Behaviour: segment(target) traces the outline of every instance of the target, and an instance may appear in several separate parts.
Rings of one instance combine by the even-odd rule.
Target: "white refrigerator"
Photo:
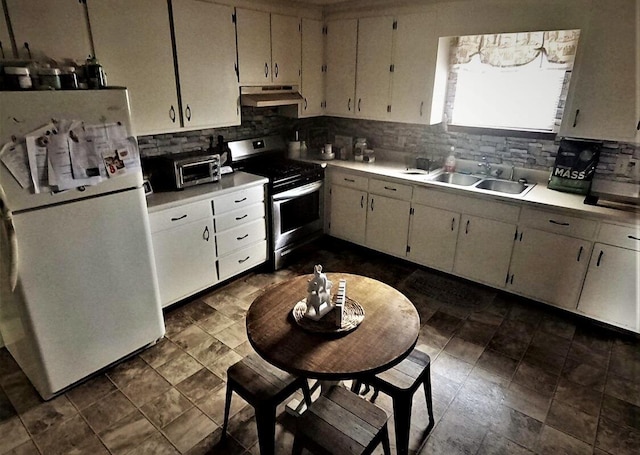
[[[0,163],[0,330],[5,345],[42,397],[48,399],[105,367],[161,339],[165,330],[160,302],[141,170],[110,178],[98,184],[53,194],[49,192],[36,194],[20,185],[4,164]],[[90,125],[121,121],[131,135],[128,95],[125,89],[103,90],[0,92],[0,146],[43,125],[52,119],[79,119]]]

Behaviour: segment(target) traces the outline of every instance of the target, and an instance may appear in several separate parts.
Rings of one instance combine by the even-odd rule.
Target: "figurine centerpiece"
[[[309,281],[307,290],[308,294],[306,300],[306,310],[304,316],[313,320],[317,321],[332,310],[336,306],[332,303],[331,294],[331,288],[333,284],[322,271],[322,265],[314,265],[314,277]]]

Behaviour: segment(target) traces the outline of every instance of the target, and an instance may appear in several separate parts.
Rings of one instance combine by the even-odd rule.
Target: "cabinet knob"
[[[175,122],[176,116],[175,109],[173,105],[170,106],[169,115],[170,119],[174,124]]]
[[[191,109],[188,103],[185,112],[185,116],[188,122],[189,121],[191,120]]]
[[[275,78],[278,78],[279,71],[278,69],[278,65],[276,62],[274,70],[274,74]]]
[[[265,78],[269,77],[268,76],[269,66],[268,68],[268,63],[265,62]]]
[[[208,226],[206,226],[203,232],[203,239],[208,242],[210,238],[210,234],[209,231]]]

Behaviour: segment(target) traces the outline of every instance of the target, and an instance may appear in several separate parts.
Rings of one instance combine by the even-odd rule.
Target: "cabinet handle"
[[[512,274],[510,278],[510,282],[511,286],[513,284],[514,274]]]
[[[240,203],[245,201],[248,199],[245,197],[239,200],[234,200],[234,203]]]
[[[243,236],[242,236],[235,238],[239,241],[244,239],[248,237],[248,233]]]
[[[559,222],[552,219],[549,220],[550,223],[562,226],[568,226],[571,224],[569,223],[563,222]]]
[[[358,99],[358,103],[357,107],[359,113],[361,110],[361,98]]]
[[[265,78],[269,77],[268,76],[268,70],[269,72],[268,64],[269,63],[265,62]]]
[[[247,214],[244,215],[240,217],[235,217],[235,221],[236,220],[238,221],[243,219],[247,217],[249,215]]]
[[[171,218],[171,222],[178,221],[187,217],[187,214],[185,214],[179,217],[175,217]]]
[[[279,73],[278,69],[278,65],[276,62],[275,67],[274,74],[277,79]]]
[[[420,104],[419,114],[421,118],[423,115],[423,110],[424,102],[423,100]]]
[[[455,221],[455,217],[453,217],[451,223],[451,231],[455,230],[454,229]]]
[[[580,109],[577,109],[575,113],[573,125],[573,127],[576,127],[580,111]]]
[[[343,180],[348,182],[355,183],[355,180],[354,179],[344,178],[343,179]]]
[[[170,106],[169,114],[170,120],[174,123],[175,123],[176,117],[175,109],[173,105]]]
[[[349,98],[348,101],[348,111],[351,111],[351,98]]]
[[[387,190],[393,191],[397,191],[397,189],[392,187],[385,186],[383,187]]]
[[[601,262],[601,260],[603,256],[603,251],[601,250],[598,257],[596,266],[599,267]]]
[[[579,262],[581,257],[581,255],[583,251],[583,246],[580,246],[580,247],[577,258],[577,262]]]
[[[208,242],[210,237],[208,226],[206,226],[204,231],[203,232],[203,239]]]
[[[640,238],[630,235],[629,234],[628,238],[634,240],[640,241]]]
[[[307,110],[307,105],[308,105],[306,96],[304,99],[304,110]]]
[[[361,197],[361,201],[360,203],[362,209],[364,206],[364,195],[362,195]]]
[[[371,201],[371,211],[373,211],[374,207],[374,198],[372,198]]]
[[[640,119],[637,124],[636,130],[639,131],[640,131]]]
[[[467,220],[465,230],[465,234],[468,234],[469,230],[469,228],[470,220]]]
[[[246,258],[238,260],[238,263],[242,264],[243,263],[247,261],[250,257],[251,256],[247,256]]]
[[[185,111],[185,115],[187,119],[187,121],[190,121],[191,119],[191,110],[189,105],[187,104],[186,110]]]

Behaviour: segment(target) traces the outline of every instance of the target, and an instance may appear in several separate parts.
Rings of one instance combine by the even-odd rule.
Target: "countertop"
[[[324,161],[310,159],[306,160],[325,164],[329,167],[342,169],[371,174],[400,181],[473,197],[511,202],[516,202],[542,209],[552,209],[572,212],[576,215],[619,223],[640,225],[640,212],[613,209],[609,208],[584,204],[585,196],[557,191],[547,188],[547,181],[536,180],[536,185],[523,196],[492,192],[484,190],[473,189],[437,182],[429,181],[439,170],[435,170],[425,174],[409,175],[403,173],[408,170],[403,163],[377,160],[373,163],[337,160]],[[540,171],[533,171],[536,175],[540,176]],[[528,172],[521,168],[520,172]]]
[[[171,191],[155,192],[147,196],[147,202],[148,212],[150,213],[178,206],[188,202],[194,202],[232,192],[260,184],[265,184],[269,182],[267,178],[239,171],[221,176],[220,181],[191,187],[181,190]]]

